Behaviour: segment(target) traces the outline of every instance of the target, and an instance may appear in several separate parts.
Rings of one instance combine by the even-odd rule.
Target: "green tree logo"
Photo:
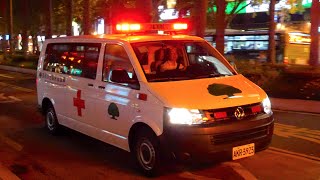
[[[108,108],[108,113],[111,117],[111,119],[113,119],[117,120],[116,117],[119,117],[119,110],[116,104],[115,103],[111,103]]]

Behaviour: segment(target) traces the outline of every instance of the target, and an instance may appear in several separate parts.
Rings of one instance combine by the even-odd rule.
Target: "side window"
[[[62,44],[61,42],[57,44],[49,44],[47,48],[44,63],[44,70],[53,72],[66,74],[93,79],[96,77],[97,67],[99,55],[101,44],[95,43],[68,43]]]
[[[115,44],[107,44],[106,47],[104,56],[103,69],[103,78],[102,80],[106,82],[113,82],[111,78],[111,77],[113,70],[121,70],[127,73],[119,73],[119,71],[117,71],[117,76],[123,76],[123,78],[128,79],[126,78],[133,79],[135,78],[133,67],[125,50],[122,46]],[[124,82],[123,85],[127,85]]]
[[[97,68],[98,63],[99,55],[101,44],[86,44],[88,45],[81,46],[79,47],[84,48],[84,60],[82,66],[82,77],[93,79],[95,79],[96,78]]]
[[[71,48],[71,46],[67,44],[48,44],[46,50],[46,52],[44,62],[44,70],[53,72],[62,73],[66,73],[64,70],[63,66],[65,66],[67,61],[68,55]]]

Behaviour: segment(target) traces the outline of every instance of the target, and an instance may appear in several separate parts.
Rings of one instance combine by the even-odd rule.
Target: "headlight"
[[[191,125],[194,124],[201,124],[203,121],[204,120],[202,114],[199,110],[190,110],[183,108],[173,108],[166,111],[168,112],[169,118],[170,123],[175,124],[187,124]]]
[[[264,112],[267,114],[271,114],[272,112],[270,99],[268,97],[266,98],[262,101]]]

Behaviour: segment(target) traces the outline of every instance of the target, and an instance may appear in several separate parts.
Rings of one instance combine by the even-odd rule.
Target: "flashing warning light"
[[[124,24],[118,24],[116,25],[116,29],[119,31],[139,31],[141,28],[140,24],[130,24],[126,23]]]
[[[175,23],[177,24],[173,24],[173,29],[178,30],[186,30],[188,27],[188,25],[183,23]]]
[[[116,29],[117,31],[128,32],[133,32],[153,31],[162,31],[160,32],[186,30],[188,29],[188,25],[185,23],[173,23],[175,24],[169,23],[154,23],[138,24],[134,24],[124,23],[122,24],[118,24],[116,25]]]

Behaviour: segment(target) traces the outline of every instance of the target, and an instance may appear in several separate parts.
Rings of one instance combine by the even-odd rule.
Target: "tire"
[[[57,135],[60,131],[60,127],[61,128],[59,123],[58,122],[56,114],[54,109],[52,106],[48,108],[45,114],[45,126],[48,131],[53,135]]]
[[[159,173],[160,165],[160,157],[159,144],[156,136],[153,132],[148,129],[141,129],[141,133],[138,133],[138,135],[135,139],[134,150],[133,152],[135,157],[134,156],[137,165],[142,173],[150,177],[155,176]]]

